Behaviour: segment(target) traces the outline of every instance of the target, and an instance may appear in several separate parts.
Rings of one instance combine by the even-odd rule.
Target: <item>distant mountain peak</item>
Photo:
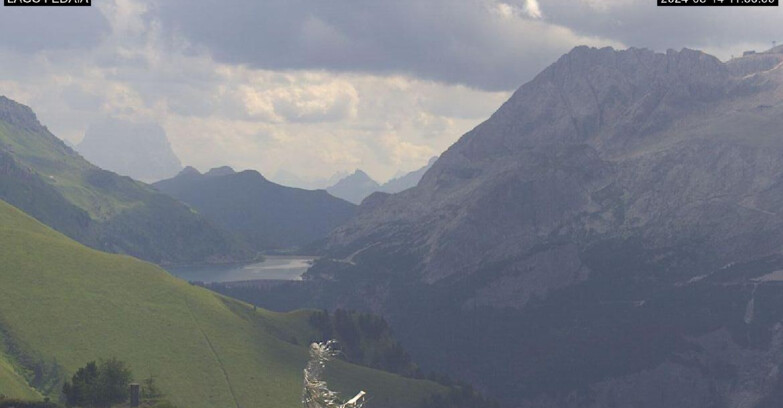
[[[356,169],[349,177],[357,177],[374,181],[367,173],[360,169]]]
[[[185,176],[192,176],[196,175],[200,176],[201,174],[197,169],[191,166],[186,166],[183,170],[178,173],[176,177]]]
[[[204,174],[204,175],[209,177],[222,176],[231,175],[236,173],[236,172],[232,167],[228,166],[222,166],[220,167],[213,168]]]
[[[327,188],[327,191],[334,196],[348,201],[357,204],[361,203],[363,199],[379,189],[380,185],[362,170],[357,169],[350,175],[345,177],[332,186]]]
[[[388,194],[393,194],[398,193],[416,186],[422,178],[425,173],[434,165],[438,158],[437,156],[431,157],[426,165],[416,170],[408,172],[400,172],[399,175],[393,178],[381,185],[371,178],[367,173],[360,169],[356,169],[352,174],[344,177],[326,190],[330,193],[335,196],[357,204],[361,203],[372,194],[376,192],[380,192]]]
[[[231,173],[241,176],[249,177],[250,178],[260,180],[265,182],[269,182],[269,180],[265,177],[259,171],[250,169],[252,170],[245,170],[241,172],[237,173]],[[272,183],[275,184],[277,183]]]

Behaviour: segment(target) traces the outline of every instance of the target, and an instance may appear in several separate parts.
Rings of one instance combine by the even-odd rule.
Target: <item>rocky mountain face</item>
[[[90,126],[86,132],[83,140],[78,144],[77,149],[85,158],[100,167],[141,181],[152,182],[170,177],[178,173],[182,168],[180,161],[172,150],[164,129],[159,125],[152,123],[135,123],[113,118],[108,118]]]
[[[734,58],[726,64],[732,74],[738,76],[751,75],[776,68],[779,64],[783,62],[783,46],[778,46],[764,52],[746,51],[742,58]]]
[[[202,174],[192,167],[187,167],[178,176],[153,184],[156,188],[184,202],[217,224],[237,234],[257,250],[284,249],[303,246],[325,238],[334,228],[350,219],[355,214],[355,205],[332,196],[323,190],[312,191],[282,186],[269,181],[256,171],[236,172],[229,167],[219,167]]]
[[[319,287],[314,305],[368,308],[386,315],[417,361],[475,383],[510,407],[767,407],[782,401],[780,365],[783,360],[783,313],[778,306],[783,294],[783,212],[783,66],[774,62],[777,50],[724,64],[710,55],[688,49],[663,54],[641,49],[616,50],[577,47],[520,88],[496,113],[445,151],[416,187],[395,195],[375,195],[363,203],[356,218],[331,233],[324,256],[308,274]]]

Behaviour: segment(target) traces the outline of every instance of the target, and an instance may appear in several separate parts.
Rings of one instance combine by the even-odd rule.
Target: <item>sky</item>
[[[724,60],[750,49],[763,50],[783,40],[783,11],[779,8],[704,8],[656,7],[655,0],[93,0],[93,7],[0,7],[0,94],[30,106],[54,134],[76,145],[90,125],[110,117],[162,126],[182,163],[203,170],[227,164],[237,169],[255,169],[271,178],[284,171],[312,181],[360,168],[381,182],[397,174],[421,167],[494,112],[515,90],[576,45],[650,48],[657,51],[686,48],[701,49]]]

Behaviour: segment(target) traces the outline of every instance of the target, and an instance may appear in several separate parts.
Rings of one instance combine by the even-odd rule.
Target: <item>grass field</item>
[[[25,383],[38,383],[45,393],[55,396],[60,387],[55,378],[36,379],[36,370],[61,379],[89,361],[116,356],[130,365],[137,380],[153,375],[171,401],[183,408],[266,407],[283,408],[300,406],[302,371],[307,359],[307,345],[301,341],[310,337],[307,312],[280,314],[253,308],[243,303],[223,297],[175,278],[155,266],[130,257],[107,254],[89,249],[48,228],[0,200],[0,332],[6,337],[0,350],[0,393],[10,397],[29,398],[37,396]],[[361,389],[372,395],[374,407],[412,407],[426,394],[444,390],[431,382],[413,380],[337,361],[330,371],[330,380],[348,396]]]
[[[10,362],[2,355],[0,355],[0,395],[3,395],[16,398],[37,400],[41,399],[41,394],[36,391],[28,385],[24,378],[18,373],[14,369]]]
[[[14,156],[35,168],[43,178],[61,192],[67,199],[87,211],[94,219],[103,220],[123,210],[138,204],[143,198],[141,194],[134,196],[128,193],[124,196],[106,194],[98,189],[90,186],[84,179],[84,173],[95,168],[85,160],[68,150],[62,143],[53,136],[40,131],[12,126],[0,120],[0,141],[14,152]],[[141,191],[144,187],[128,179],[121,179],[121,183],[128,184],[122,188],[127,191],[136,193],[135,188]]]

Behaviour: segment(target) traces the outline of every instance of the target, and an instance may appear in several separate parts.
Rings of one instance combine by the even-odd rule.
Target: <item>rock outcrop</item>
[[[753,279],[783,266],[783,73],[776,50],[725,63],[705,53],[686,49],[663,54],[641,49],[616,50],[577,47],[520,88],[495,114],[446,150],[415,188],[393,195],[379,196],[360,208],[357,218],[333,232],[325,248],[328,255],[310,271],[310,279],[336,288],[321,300],[325,304],[369,308],[388,315],[417,360],[473,381],[511,406],[528,406],[751,407],[771,401],[781,349],[776,334],[783,314],[766,309],[764,322],[742,322]],[[772,293],[781,293],[775,281],[762,283],[768,296],[764,308],[773,307]],[[476,355],[457,359],[449,357],[467,347]],[[694,385],[686,390],[666,376]],[[723,356],[719,348],[737,350]]]

